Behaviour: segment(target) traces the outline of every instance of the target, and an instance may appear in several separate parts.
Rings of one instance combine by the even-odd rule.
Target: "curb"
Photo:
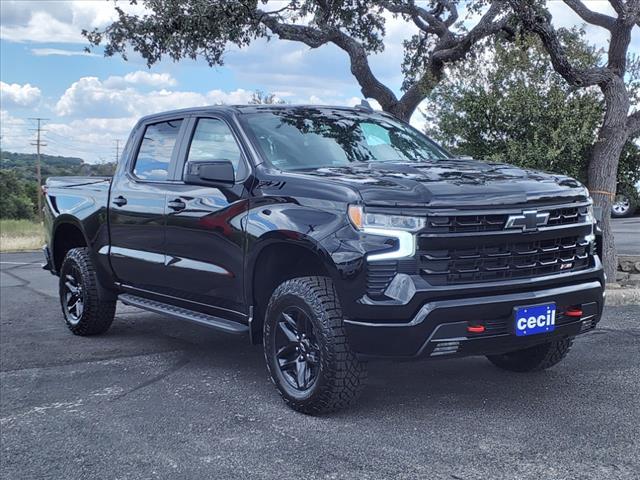
[[[632,287],[628,288],[607,288],[606,291],[605,305],[610,306],[639,305],[640,305],[640,287]]]

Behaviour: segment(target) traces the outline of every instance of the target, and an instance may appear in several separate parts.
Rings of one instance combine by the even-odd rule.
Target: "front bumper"
[[[376,323],[349,319],[344,322],[350,345],[355,352],[363,357],[400,358],[406,359],[432,357],[500,354],[547,342],[551,339],[578,335],[595,327],[601,316],[604,303],[603,285],[598,279],[582,283],[532,291],[446,300],[429,301],[423,305],[415,316],[405,323]],[[518,338],[513,331],[513,312],[515,307],[556,302],[558,312],[555,331],[549,333]],[[562,313],[571,307],[579,307],[582,311],[582,317],[567,316]],[[470,325],[482,325],[486,330],[481,333],[469,333],[466,328]]]

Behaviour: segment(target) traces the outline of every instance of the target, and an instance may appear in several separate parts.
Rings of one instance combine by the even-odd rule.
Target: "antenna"
[[[362,99],[360,104],[355,107],[356,109],[361,110],[368,112],[373,112],[373,109],[369,103],[366,99]]]

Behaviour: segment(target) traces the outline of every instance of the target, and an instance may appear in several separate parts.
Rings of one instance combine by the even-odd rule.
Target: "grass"
[[[27,220],[16,220],[4,219],[0,221],[0,252],[11,252],[40,249],[45,242],[43,224]]]

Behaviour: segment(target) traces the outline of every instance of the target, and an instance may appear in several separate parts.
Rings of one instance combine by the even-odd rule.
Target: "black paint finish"
[[[531,278],[504,279],[493,282],[431,286],[420,272],[418,257],[376,265],[366,262],[366,254],[392,249],[395,239],[362,233],[351,226],[346,215],[348,204],[359,204],[374,212],[423,216],[482,215],[553,207],[587,205],[587,190],[577,181],[560,175],[531,171],[507,165],[452,158],[411,163],[362,162],[347,166],[320,168],[301,171],[280,171],[267,162],[245,121],[246,115],[277,109],[294,109],[303,117],[306,107],[249,106],[243,107],[212,107],[171,112],[143,118],[133,130],[114,179],[52,178],[47,181],[46,221],[47,240],[54,270],[74,230],[90,248],[97,263],[101,284],[116,293],[123,292],[248,324],[256,296],[256,266],[270,245],[301,247],[316,259],[336,285],[346,319],[352,322],[348,330],[363,353],[405,356],[417,355],[415,351],[444,319],[434,315],[418,329],[402,325],[410,322],[427,303],[454,302],[447,312],[447,318],[465,317],[467,310],[455,308],[455,302],[474,297],[486,299],[496,295],[524,295],[536,304],[541,292],[578,284],[601,285],[567,297],[575,304],[595,301],[601,310],[604,280],[597,252],[591,252],[588,269]],[[242,174],[232,186],[189,185],[182,181],[190,140],[198,118],[213,118],[226,121],[242,154]],[[136,178],[130,173],[146,124],[179,119],[183,121],[166,182],[148,182]],[[425,238],[440,250],[470,248],[489,238],[495,244],[538,239],[542,242],[553,236],[583,238],[590,229],[578,224],[544,232],[485,232]],[[337,112],[363,116],[363,111],[338,107],[314,107],[313,114],[333,115]],[[387,288],[393,282],[393,296],[372,292],[373,285]],[[374,328],[375,324],[397,324],[388,330]],[[379,119],[387,114],[375,113],[370,116]],[[260,328],[260,318],[254,320],[254,328]]]

